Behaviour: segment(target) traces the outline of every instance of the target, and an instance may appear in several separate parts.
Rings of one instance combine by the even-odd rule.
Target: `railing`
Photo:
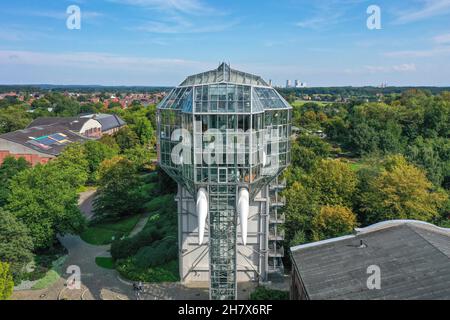
[[[272,207],[284,207],[286,203],[286,199],[284,197],[276,196],[271,196],[270,198],[270,202]]]
[[[273,258],[275,257],[280,258],[284,257],[284,247],[277,247],[273,248],[269,248],[268,254],[269,252],[269,257]]]
[[[284,240],[284,236],[285,236],[284,230],[278,230],[273,228],[269,228],[269,240],[274,241],[280,241]]]
[[[281,180],[283,181],[276,181],[270,184],[269,187],[270,191],[280,191],[285,189],[287,184],[286,185],[286,180]]]
[[[276,263],[274,263],[274,259],[270,258],[272,259],[269,259],[268,269],[268,273],[284,273],[284,267],[280,257],[275,259]]]
[[[269,217],[269,222],[272,224],[281,224],[285,223],[285,215],[280,213],[276,214],[275,213],[271,213]]]

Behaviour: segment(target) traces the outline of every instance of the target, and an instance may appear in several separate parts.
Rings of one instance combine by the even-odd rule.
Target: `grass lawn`
[[[140,219],[142,215],[136,215],[116,221],[107,221],[95,224],[88,227],[81,235],[82,240],[90,244],[97,245],[106,245],[111,243],[113,239],[118,239],[128,235],[133,229]]]
[[[309,103],[314,103],[320,106],[325,106],[333,103],[334,102],[320,101],[309,101],[301,100],[297,100],[291,104],[294,107],[302,107],[304,104]]]
[[[110,257],[96,257],[95,260],[96,264],[100,267],[107,269],[109,269],[113,270],[115,267],[115,265],[112,258]]]
[[[47,288],[53,284],[60,278],[60,274],[62,273],[62,267],[65,261],[66,257],[67,256],[63,256],[56,260],[52,263],[52,269],[48,270],[44,277],[37,281],[35,285],[31,288],[34,290],[38,290]]]

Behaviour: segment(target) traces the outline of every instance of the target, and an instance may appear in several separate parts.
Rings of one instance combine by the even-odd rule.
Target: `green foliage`
[[[331,145],[324,141],[318,137],[311,135],[302,135],[297,138],[296,143],[293,144],[291,153],[292,155],[292,165],[297,168],[301,168],[303,170],[307,172],[311,171],[317,161],[320,159],[328,157],[331,155],[332,149]]]
[[[259,286],[252,292],[250,296],[250,300],[263,300],[268,301],[285,300],[289,300],[289,292],[277,290],[269,289],[263,286]]]
[[[140,170],[144,170],[150,167],[156,159],[153,155],[152,151],[147,147],[139,145],[135,147],[130,149],[125,150],[124,154],[124,158],[125,157],[134,163],[139,169]]]
[[[175,282],[179,281],[179,272],[178,259],[170,262],[166,264],[161,265],[157,267],[151,267],[144,269],[137,266],[135,258],[129,258],[127,259],[118,261],[116,264],[117,266],[117,271],[124,277],[130,280],[135,281],[140,281],[152,283],[171,282]]]
[[[94,202],[94,212],[98,218],[109,217],[117,217],[124,216],[135,213],[142,210],[142,206],[140,197],[139,188],[142,184],[138,174],[137,166],[129,160],[122,157],[114,157],[114,158],[106,160],[101,164],[98,174],[98,195]]]
[[[140,248],[134,257],[136,266],[145,269],[151,267],[155,267],[169,262],[178,258],[178,249],[176,245],[174,245],[174,240],[170,238],[167,238],[162,240],[156,241],[151,244],[151,246],[147,246]]]
[[[138,117],[140,118],[136,119],[135,123],[132,127],[133,131],[135,132],[138,137],[141,144],[142,145],[146,145],[151,142],[152,138],[156,135],[154,135],[154,129],[153,129],[150,121],[145,117]]]
[[[373,223],[385,220],[396,219],[412,219],[432,222],[440,216],[440,209],[444,207],[447,201],[448,197],[444,192],[433,190],[432,184],[426,177],[424,172],[418,168],[410,164],[401,156],[388,157],[379,173],[374,177],[365,183],[359,198],[360,211],[364,214],[366,223]]]
[[[316,202],[322,205],[341,205],[351,207],[354,194],[357,184],[357,178],[355,173],[348,164],[339,160],[320,160],[311,172],[312,173],[304,177],[303,182],[306,187],[313,195]]]
[[[84,230],[81,234],[81,238],[86,242],[90,244],[97,245],[103,245],[110,244],[115,239],[120,239],[128,235],[134,228],[139,221],[141,215],[136,215],[129,217],[115,221],[103,221],[96,223],[94,223]]]
[[[88,166],[89,164],[86,158],[87,154],[84,146],[78,143],[73,143],[66,147],[63,152],[59,155],[57,159],[49,163],[47,167],[51,168],[56,171],[60,172],[60,174],[65,176],[68,182],[76,189],[82,186],[84,186],[88,178]]]
[[[101,164],[104,160],[112,158],[119,154],[119,148],[110,147],[109,145],[96,141],[89,141],[84,144],[85,152],[85,157],[87,161],[88,165],[89,178],[87,182],[95,183],[97,179],[97,175],[99,168]]]
[[[27,273],[23,273],[22,280],[36,281],[45,278],[49,271],[59,264],[59,262],[65,260],[63,259],[67,254],[67,250],[60,242],[56,240],[51,247],[44,250],[36,250],[32,261],[27,268],[31,268],[31,271],[27,270]]]
[[[12,178],[20,172],[30,167],[30,164],[23,158],[16,159],[13,157],[6,157],[0,167],[0,207],[4,206],[9,195],[10,191],[10,182]]]
[[[149,218],[146,225],[142,231],[133,237],[113,242],[111,248],[111,254],[116,262],[117,270],[126,278],[137,281],[159,282],[178,281],[178,257],[177,234],[177,212],[175,203],[173,200],[173,195],[168,195],[151,200],[151,205],[154,212]]]
[[[29,232],[25,225],[16,219],[14,215],[0,208],[0,261],[7,262],[10,264],[10,269],[16,281],[19,280],[25,270],[25,266],[32,260],[33,254],[32,256],[33,244],[32,239],[29,235]]]
[[[70,97],[64,95],[60,93],[50,93],[45,97],[51,105],[55,114],[62,117],[66,117],[77,116],[80,112],[80,106],[78,102]]]
[[[63,271],[63,266],[66,259],[66,256],[62,256],[57,259],[51,262],[51,268],[46,272],[44,276],[37,281],[33,286],[32,289],[35,290],[41,290],[49,287],[59,280]]]
[[[292,239],[289,243],[289,247],[293,247],[307,243],[308,239],[306,234],[304,230],[297,230],[294,235]]]
[[[414,142],[414,143],[407,148],[406,156],[409,161],[425,170],[428,178],[434,185],[438,186],[442,185],[448,189],[450,186],[450,140],[445,138],[425,139],[419,137]]]
[[[154,212],[159,210],[168,203],[172,202],[173,200],[173,195],[171,194],[167,194],[169,195],[159,196],[154,198],[145,205],[146,211],[150,212]]]
[[[110,257],[96,257],[95,260],[96,264],[101,267],[105,269],[109,269],[112,270],[116,267],[115,266],[113,259]]]
[[[300,232],[306,239],[299,239],[303,241],[311,238],[311,221],[317,210],[318,206],[313,200],[312,194],[303,185],[296,181],[295,183],[285,190],[283,194],[286,199],[286,205],[284,209],[286,217],[285,229],[286,233],[286,240],[289,244]],[[295,243],[294,246],[301,243]]]
[[[69,178],[71,170],[67,171],[57,165],[52,165],[38,165],[34,168],[23,171],[16,175],[12,180],[10,186],[11,190],[6,208],[28,227],[36,249],[46,248],[52,245],[55,239],[57,234],[63,235],[67,233],[78,233],[85,227],[85,219],[77,207],[78,195],[73,180]],[[56,166],[60,170],[55,170]]]
[[[318,214],[314,217],[312,221],[313,239],[317,241],[341,236],[351,234],[357,225],[357,219],[355,214],[349,209],[345,207],[339,206],[323,206]]]
[[[1,109],[0,116],[0,134],[6,133],[18,130],[24,129],[32,120],[30,114],[26,112],[26,107],[19,105],[13,105],[15,106],[10,106]]]
[[[0,260],[0,300],[8,300],[12,294],[14,286],[13,277],[11,270],[10,272],[10,267],[8,263],[2,262]]]
[[[138,135],[129,127],[127,126],[122,128],[116,133],[114,137],[122,152],[128,149],[134,148],[135,147],[139,145],[140,141]]]

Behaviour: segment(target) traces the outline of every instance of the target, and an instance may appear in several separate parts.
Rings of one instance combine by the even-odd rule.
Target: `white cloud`
[[[236,20],[226,22],[208,23],[197,24],[191,21],[180,16],[172,16],[174,17],[167,18],[163,21],[149,21],[137,27],[130,29],[152,33],[171,34],[196,33],[202,33],[221,32],[236,26],[239,22]]]
[[[141,7],[145,9],[157,11],[157,13],[150,16],[158,18],[151,20],[146,19],[145,22],[136,23],[136,27],[130,27],[129,30],[135,30],[144,32],[166,34],[200,33],[215,32],[220,32],[228,29],[238,24],[238,20],[229,18],[225,20],[220,18],[229,14],[225,11],[219,10],[207,4],[201,0],[107,0],[109,1],[125,5]],[[199,15],[203,15],[201,19],[198,18]]]
[[[320,29],[328,27],[353,19],[348,17],[348,12],[352,10],[356,6],[362,4],[368,0],[316,0],[314,1],[308,1],[308,5],[313,5],[313,12],[305,19],[298,21],[294,25],[301,28],[312,29]]]
[[[149,8],[156,9],[164,11],[172,11],[185,13],[190,14],[211,14],[215,12],[215,9],[214,9],[200,0],[110,0],[110,1],[118,3]]]
[[[9,65],[13,64],[18,65],[49,66],[73,66],[81,68],[105,68],[122,69],[135,68],[139,69],[173,67],[202,65],[197,61],[178,59],[157,59],[133,56],[123,56],[115,54],[92,52],[60,53],[54,53],[27,51],[20,51],[0,50],[0,65],[5,64]]]
[[[400,24],[404,24],[418,21],[434,17],[436,16],[448,14],[450,11],[450,0],[420,0],[421,4],[420,8],[412,10],[406,10],[398,13],[395,23]]]
[[[437,47],[439,48],[434,48],[426,50],[411,50],[397,51],[387,52],[383,54],[383,55],[387,57],[404,58],[425,58],[446,55],[450,54],[450,47]]]
[[[450,44],[450,34],[442,34],[444,35],[440,35],[433,38],[434,42],[438,43],[439,44]]]
[[[365,66],[364,68],[371,73],[383,73],[404,72],[415,72],[417,69],[415,64],[399,64],[401,65],[387,66]]]

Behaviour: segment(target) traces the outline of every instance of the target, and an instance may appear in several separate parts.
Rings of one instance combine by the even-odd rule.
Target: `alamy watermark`
[[[75,5],[71,5],[67,8],[66,12],[68,15],[68,17],[66,21],[66,25],[67,29],[72,30],[80,30],[81,28],[81,10],[79,6]]]
[[[222,130],[211,128],[202,133],[202,122],[196,121],[194,125],[195,131],[193,138],[189,131],[183,128],[174,130],[171,135],[170,140],[173,142],[180,142],[171,149],[171,160],[174,165],[189,165],[193,164],[192,153],[197,164],[203,163],[209,166],[214,165],[235,165],[262,164],[261,175],[271,176],[278,171],[280,164],[280,149],[280,143],[288,141],[287,132],[281,135],[279,127],[258,131],[250,129],[244,132],[242,129],[230,129]],[[162,132],[162,138],[166,138]]]
[[[372,265],[367,268],[367,274],[371,274],[370,275],[367,280],[366,284],[368,289],[371,290],[380,290],[381,288],[381,270],[379,266],[375,265]]]
[[[70,275],[66,281],[66,285],[69,290],[80,290],[81,288],[81,270],[79,266],[75,265],[71,265],[66,269],[66,273]]]
[[[369,16],[367,19],[367,28],[370,30],[378,30],[382,29],[381,12],[381,8],[377,5],[370,5],[367,9],[367,14],[369,14]]]

